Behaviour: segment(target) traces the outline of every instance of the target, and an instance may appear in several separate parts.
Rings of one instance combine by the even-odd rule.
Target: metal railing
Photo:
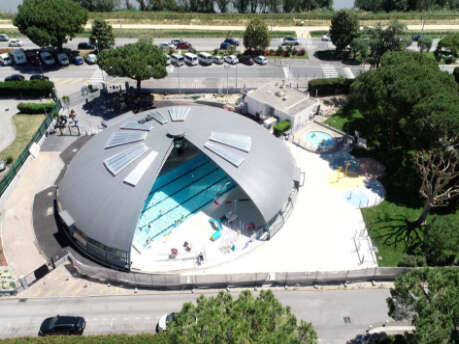
[[[0,198],[14,179],[25,162],[30,155],[29,151],[30,147],[33,143],[38,143],[44,135],[53,119],[55,110],[59,111],[61,109],[61,105],[60,101],[53,91],[52,95],[56,103],[56,107],[48,113],[38,129],[37,130],[32,138],[23,150],[11,165],[8,170],[6,174],[0,181]]]

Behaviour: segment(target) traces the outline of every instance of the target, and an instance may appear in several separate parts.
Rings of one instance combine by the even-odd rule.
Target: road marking
[[[338,77],[338,73],[335,67],[331,65],[321,65],[321,67],[323,74],[324,78],[334,78]]]
[[[73,85],[76,84],[80,83],[84,80],[82,78],[77,78],[73,80],[69,83]]]
[[[288,67],[282,67],[283,72],[284,74],[284,76],[287,80],[289,77],[289,72]]]
[[[67,78],[62,80],[58,83],[63,84],[68,84],[72,82],[73,80],[74,79]]]

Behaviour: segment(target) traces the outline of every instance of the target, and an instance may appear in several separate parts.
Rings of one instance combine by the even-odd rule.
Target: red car
[[[188,49],[192,48],[192,47],[191,43],[184,41],[181,42],[176,45],[177,50],[178,49]]]
[[[39,66],[40,64],[39,50],[31,49],[33,50],[26,50],[25,53],[27,57],[28,62],[33,65],[35,66]]]

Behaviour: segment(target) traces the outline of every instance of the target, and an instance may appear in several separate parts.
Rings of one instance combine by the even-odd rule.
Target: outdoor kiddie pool
[[[321,131],[309,131],[304,135],[304,139],[308,145],[312,146],[316,149],[330,148],[334,145],[335,141],[335,139],[329,134],[325,132]]]

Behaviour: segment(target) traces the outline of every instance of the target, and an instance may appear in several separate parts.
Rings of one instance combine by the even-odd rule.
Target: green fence
[[[24,163],[27,159],[29,155],[29,149],[33,142],[37,143],[42,137],[46,131],[53,118],[55,110],[59,111],[61,108],[61,104],[53,92],[54,99],[56,100],[56,105],[55,109],[48,114],[32,138],[24,149],[15,161],[11,165],[8,171],[4,177],[0,181],[0,197],[1,197],[15,177],[18,172]]]

